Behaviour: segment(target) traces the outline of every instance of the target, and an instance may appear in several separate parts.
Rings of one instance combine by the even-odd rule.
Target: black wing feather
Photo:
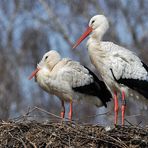
[[[143,62],[142,61],[143,66],[146,70],[148,73],[148,66]]]
[[[87,85],[73,88],[73,90],[78,92],[81,93],[82,93],[93,96],[97,96],[98,98],[99,99],[100,99],[105,107],[107,107],[106,101],[107,102],[109,102],[111,97],[112,97],[111,94],[107,88],[104,82],[98,79],[98,78],[91,70],[86,67],[85,67],[89,72],[89,74],[93,76],[94,81],[91,83]]]
[[[142,95],[146,98],[148,99],[148,81],[146,80],[132,79],[128,79],[124,78],[126,79],[121,78],[117,80],[115,76],[114,75],[112,68],[111,70],[112,74],[114,78],[117,83],[122,84],[129,87],[130,88],[136,91]],[[148,67],[145,65],[143,65],[146,70],[148,70]]]

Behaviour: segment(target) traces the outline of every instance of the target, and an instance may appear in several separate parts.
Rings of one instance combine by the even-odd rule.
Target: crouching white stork
[[[74,61],[68,58],[65,58],[61,59],[60,55],[57,51],[51,50],[45,54],[39,64],[37,65],[37,69],[33,72],[29,78],[30,79],[32,79],[35,75],[37,81],[41,88],[42,88],[47,92],[55,95],[59,97],[61,101],[62,106],[61,117],[64,118],[65,112],[64,102],[69,100],[70,104],[69,118],[71,121],[72,117],[72,106],[73,98],[77,99],[75,100],[81,99],[97,106],[98,107],[103,106],[107,107],[107,102],[110,101],[111,95],[104,82],[99,80],[96,75],[87,68],[79,64],[81,63]]]
[[[124,116],[126,103],[125,100],[125,96],[129,96],[129,90],[131,89],[147,98],[148,98],[148,69],[147,65],[142,62],[136,55],[136,54],[129,50],[115,44],[111,42],[105,42],[101,41],[102,38],[105,33],[109,27],[109,25],[108,21],[106,17],[102,15],[97,15],[93,17],[92,17],[89,23],[89,25],[87,29],[83,35],[79,38],[77,42],[74,46],[73,48],[75,48],[89,35],[91,36],[90,37],[87,42],[87,45],[90,58],[93,64],[101,75],[104,81],[114,96],[114,100],[115,108],[114,106],[115,114],[115,119],[114,123],[117,124],[118,110],[118,104],[117,95],[118,93],[122,94],[122,125],[124,125]]]

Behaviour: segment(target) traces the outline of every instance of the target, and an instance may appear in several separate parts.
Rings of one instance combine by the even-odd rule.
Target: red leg
[[[121,107],[122,113],[122,127],[124,125],[124,121],[125,113],[126,106],[125,93],[126,92],[122,91],[122,109]]]
[[[115,115],[114,120],[114,124],[117,125],[118,113],[118,103],[117,92],[115,90],[114,95],[114,109]]]
[[[72,101],[70,101],[70,105],[69,114],[68,113],[69,120],[72,120]]]
[[[65,101],[61,100],[62,107],[61,114],[61,118],[64,118],[65,114],[65,109],[64,102]]]

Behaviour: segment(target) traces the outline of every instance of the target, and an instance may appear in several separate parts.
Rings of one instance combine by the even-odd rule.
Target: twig
[[[38,147],[34,144],[36,143],[31,142],[27,137],[25,137],[26,139],[29,143],[30,144],[35,148],[36,148]]]
[[[130,117],[134,117],[141,116],[145,116],[141,114],[137,114],[133,115],[125,116],[129,118]]]
[[[105,136],[115,141],[121,145],[123,146],[121,147],[128,148],[128,147],[124,142],[116,140],[116,139],[106,134],[103,136]]]
[[[52,116],[57,118],[62,119],[61,117],[54,114],[43,109],[38,107],[35,107],[35,109],[45,113]]]
[[[35,108],[34,108],[30,110],[30,107],[27,112],[26,114],[25,112],[25,114],[12,119],[9,119],[10,121],[19,120],[23,118],[28,117],[29,113],[30,114],[35,110],[37,109]]]
[[[27,147],[24,141],[20,138],[21,139],[14,137],[9,131],[9,135],[12,136],[10,137],[17,140],[23,144],[24,148],[28,148]]]
[[[126,118],[125,121],[131,125],[132,126],[133,126],[132,122],[131,124]]]
[[[66,31],[62,25],[62,23],[57,16],[55,16],[53,9],[47,4],[45,0],[39,0],[39,1],[43,6],[45,9],[45,10],[47,13],[50,19],[51,18],[53,20],[56,25],[58,30],[61,34],[65,40],[66,40],[70,47],[74,46],[73,45],[73,44],[69,39],[68,34],[67,36]]]
[[[99,116],[107,115],[107,114],[111,112],[109,110],[108,112],[95,114],[96,115],[87,116],[84,118],[91,118]]]
[[[143,122],[141,121],[136,125],[138,126]]]

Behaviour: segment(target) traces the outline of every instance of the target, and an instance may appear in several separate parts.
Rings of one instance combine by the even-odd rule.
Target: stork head
[[[56,51],[54,50],[52,50],[50,51],[46,53],[45,53],[42,59],[38,65],[36,70],[32,72],[32,73],[29,78],[30,81],[35,75],[36,75],[38,71],[44,68],[48,69],[49,71],[59,62],[61,58],[60,54]]]
[[[107,18],[103,15],[96,15],[94,16],[90,19],[89,24],[86,30],[77,41],[75,45],[74,44],[73,49],[77,47],[88,35],[92,34],[92,38],[93,37],[97,39],[101,39],[101,38],[107,30],[109,28],[109,24]]]
[[[52,50],[44,54],[43,58],[42,59],[38,65],[39,68],[46,67],[50,70],[59,62],[61,58],[60,54],[56,51],[54,50]]]

